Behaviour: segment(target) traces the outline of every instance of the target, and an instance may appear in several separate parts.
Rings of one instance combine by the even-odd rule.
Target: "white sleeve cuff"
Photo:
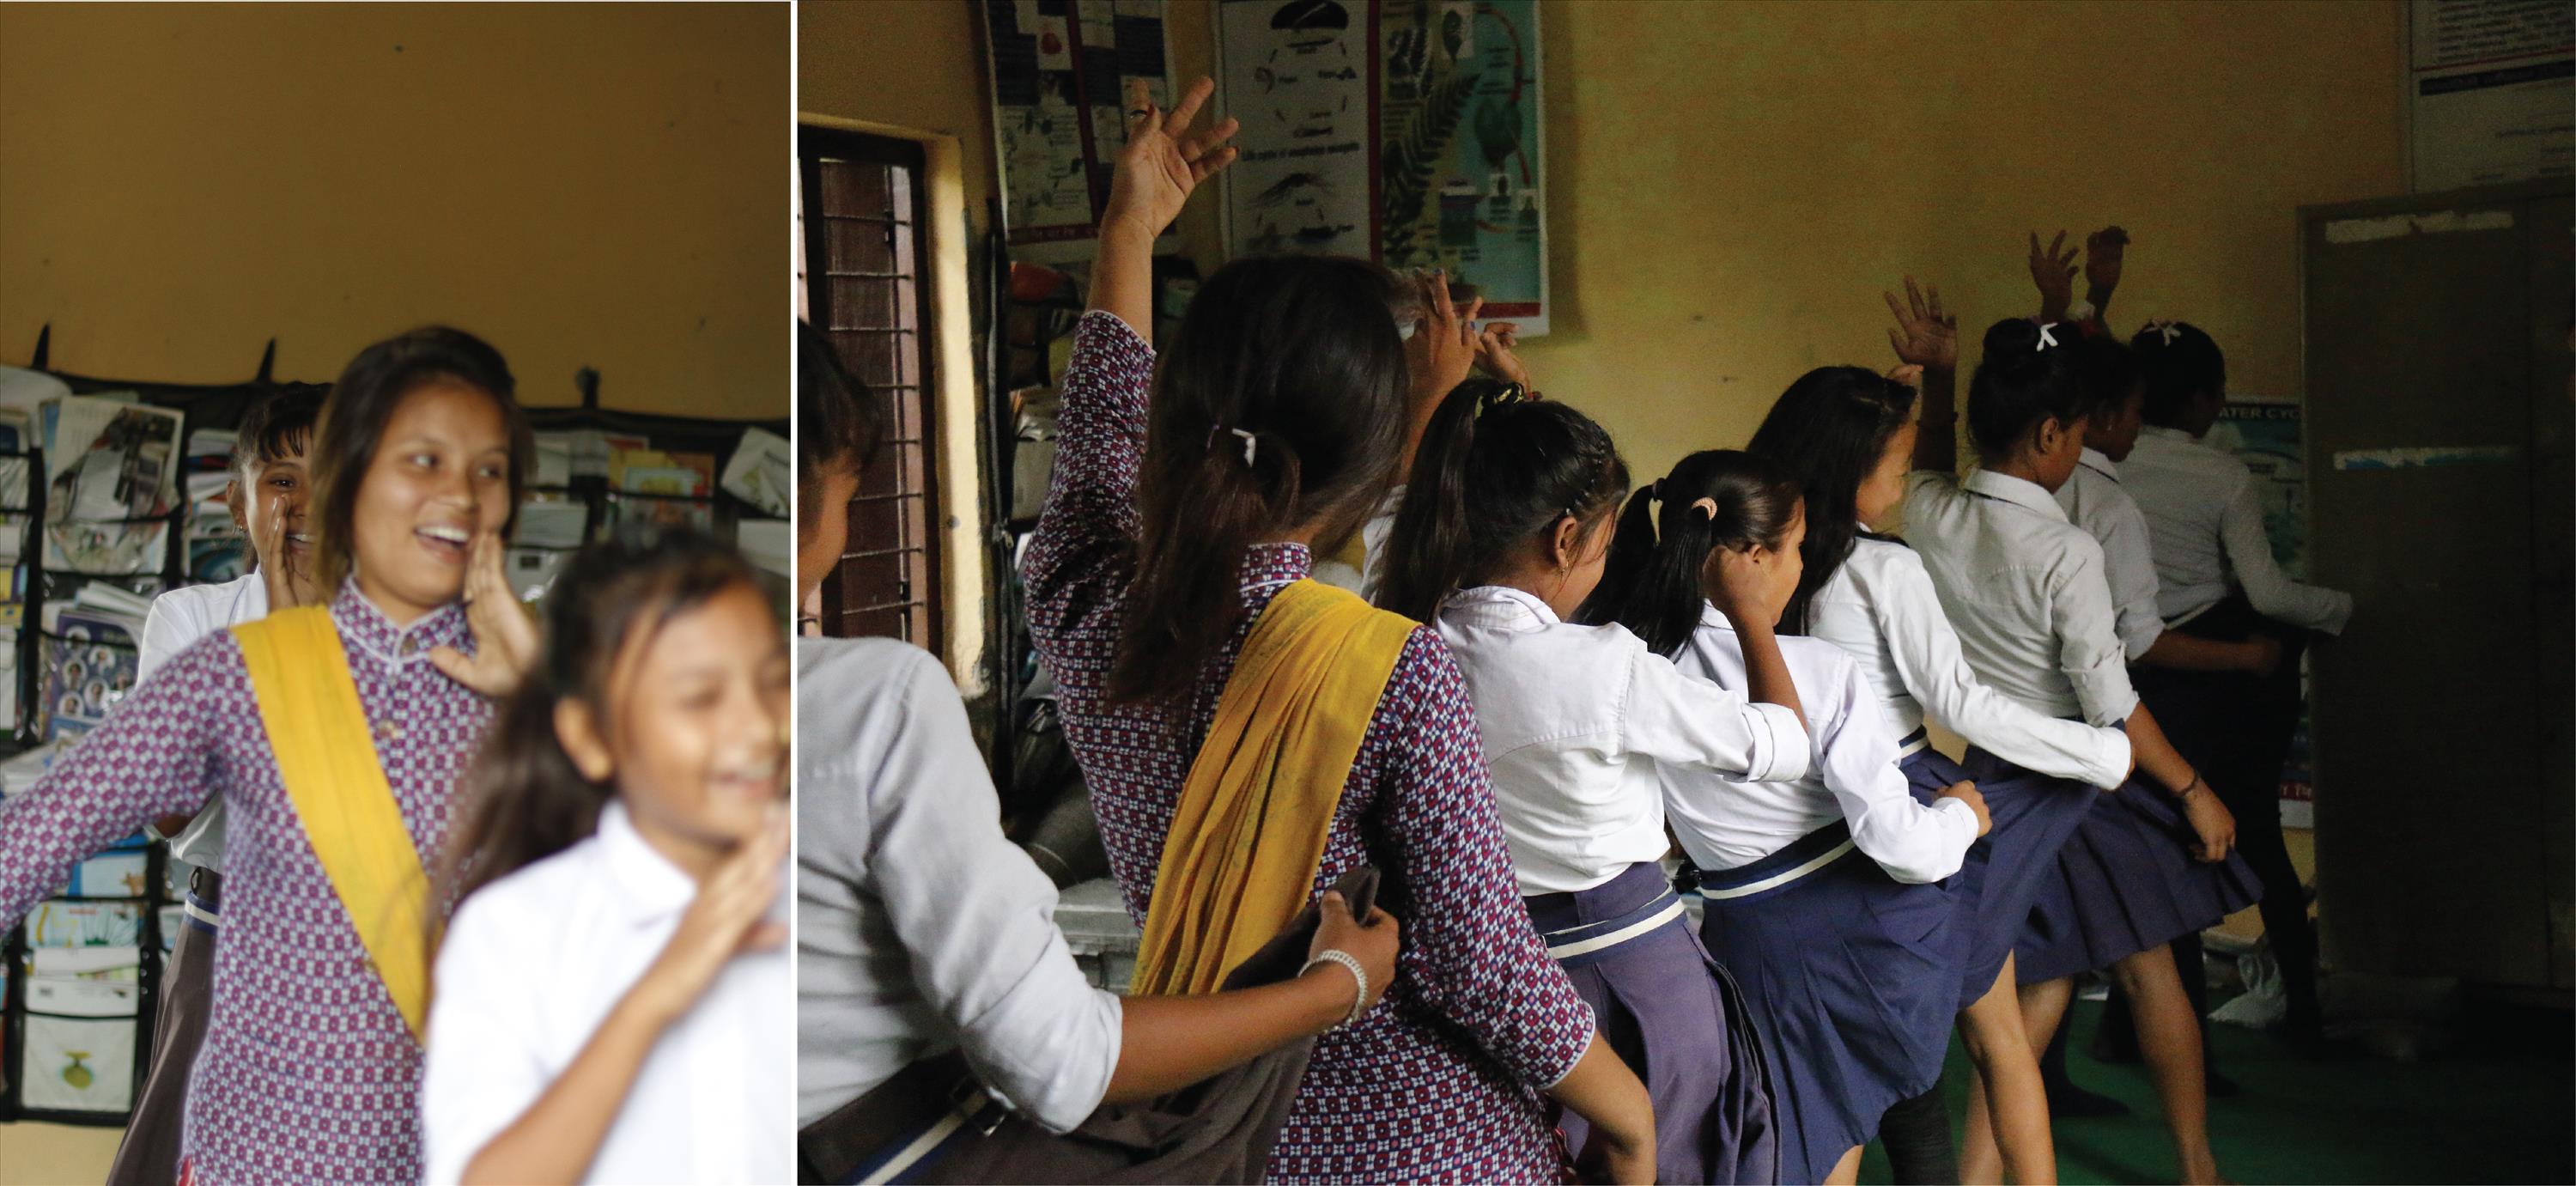
[[[1747,781],[1784,782],[1803,778],[1809,769],[1811,747],[1809,737],[1797,714],[1785,706],[1756,701],[1747,703],[1760,725],[1753,731],[1754,744],[1748,765]]]

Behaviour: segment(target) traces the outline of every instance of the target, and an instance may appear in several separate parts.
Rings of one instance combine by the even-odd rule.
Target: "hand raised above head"
[[[2033,280],[2041,295],[2040,314],[2043,320],[2054,321],[2061,318],[2072,303],[2072,290],[2077,249],[2064,246],[2067,232],[2060,230],[2046,249],[2041,247],[2034,231],[2030,233],[2028,267]]]
[[[1933,370],[1955,370],[1957,359],[1957,323],[1955,315],[1946,314],[1937,285],[1929,288],[1927,294],[1910,275],[1905,278],[1906,299],[1901,303],[1893,291],[1882,294],[1898,325],[1889,330],[1891,344],[1901,363]]]
[[[1124,92],[1127,141],[1114,162],[1109,199],[1101,222],[1104,232],[1113,226],[1126,226],[1151,238],[1170,226],[1200,184],[1232,164],[1239,150],[1224,143],[1239,129],[1239,122],[1229,117],[1193,136],[1189,130],[1214,90],[1213,80],[1203,77],[1189,85],[1175,109],[1165,114],[1150,101],[1150,89],[1142,79],[1130,80]]]

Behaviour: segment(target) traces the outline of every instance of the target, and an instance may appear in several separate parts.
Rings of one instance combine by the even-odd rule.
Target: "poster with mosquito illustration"
[[[1525,337],[1546,333],[1548,316],[1539,19],[1536,0],[1223,0],[1217,11],[1219,111],[1241,120],[1239,163],[1223,176],[1225,236],[1233,256],[1287,252],[1363,255],[1400,270],[1443,268],[1486,299],[1485,317],[1518,321]]]

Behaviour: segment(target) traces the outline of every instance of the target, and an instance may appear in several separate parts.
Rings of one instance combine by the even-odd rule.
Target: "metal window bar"
[[[931,437],[922,232],[919,146],[851,133],[800,128],[800,178],[805,190],[809,311],[848,369],[881,401],[885,431],[880,450],[862,470],[860,488],[850,505],[850,542],[824,589],[823,630],[834,636],[885,635],[939,650],[941,639],[937,524],[941,518],[928,453]]]

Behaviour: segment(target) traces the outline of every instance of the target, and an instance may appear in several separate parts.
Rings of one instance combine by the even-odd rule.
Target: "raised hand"
[[[1104,234],[1114,225],[1126,225],[1152,239],[1172,224],[1197,186],[1234,162],[1239,150],[1223,144],[1239,129],[1239,122],[1230,117],[1193,136],[1188,130],[1215,89],[1211,79],[1202,77],[1188,87],[1178,105],[1166,115],[1151,103],[1148,83],[1132,78],[1125,89],[1125,123],[1128,139],[1114,163],[1109,199],[1102,220]]]
[[[1945,312],[1938,286],[1921,289],[1913,277],[1905,277],[1906,299],[1902,304],[1893,292],[1882,293],[1898,324],[1889,330],[1890,341],[1899,362],[1929,370],[1955,371],[1957,360],[1957,318]]]
[[[507,585],[501,562],[505,547],[497,532],[480,532],[470,544],[464,590],[468,624],[477,647],[471,658],[455,647],[439,647],[429,654],[433,665],[452,680],[488,697],[497,698],[512,691],[539,656],[539,639],[535,621]]]
[[[1476,363],[1488,373],[1499,380],[1520,385],[1528,397],[1535,397],[1526,366],[1515,353],[1518,325],[1512,322],[1491,322],[1478,331],[1476,337]]]
[[[2029,236],[2030,252],[2028,262],[2030,274],[2041,295],[2040,319],[2049,322],[2061,320],[2073,301],[2072,290],[2077,249],[2064,247],[2067,232],[2060,230],[2047,248],[2042,249],[2034,231]]]
[[[1462,311],[1451,298],[1445,270],[1436,270],[1415,278],[1421,315],[1406,345],[1413,378],[1413,397],[1419,419],[1425,420],[1447,394],[1466,378],[1478,357],[1479,343],[1472,323],[1483,302],[1479,296]]]
[[[2106,294],[2120,282],[2125,249],[2130,240],[2125,230],[2116,225],[2090,234],[2086,240],[2084,273],[2089,289],[2096,294]]]

